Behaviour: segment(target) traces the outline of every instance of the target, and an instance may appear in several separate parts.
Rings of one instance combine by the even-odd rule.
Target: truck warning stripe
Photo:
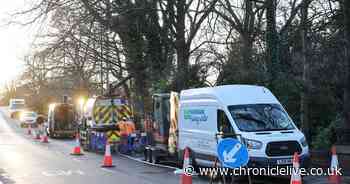
[[[130,106],[125,105],[121,105],[123,106],[119,106],[118,110],[119,110],[118,118],[121,119],[124,117],[129,118],[132,116],[132,113],[129,107]]]
[[[103,122],[106,122],[106,124],[110,124],[112,119],[113,108],[112,107],[108,107],[106,111],[105,112],[103,119]]]
[[[105,122],[104,119],[105,121],[105,117],[107,113],[108,115],[109,106],[99,106],[101,107],[96,107],[95,110],[95,120],[97,124],[101,121],[101,120]]]
[[[106,124],[116,123],[121,120],[123,119],[123,117],[129,118],[132,117],[133,114],[130,107],[127,105],[120,105],[116,106],[99,106],[94,108],[93,113],[97,124],[101,121]]]

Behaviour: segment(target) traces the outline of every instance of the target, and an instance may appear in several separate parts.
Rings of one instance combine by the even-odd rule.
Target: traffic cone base
[[[76,137],[76,144],[74,148],[72,153],[70,154],[76,156],[80,156],[84,155],[81,151],[79,138],[79,134],[77,132]]]
[[[43,136],[41,142],[44,143],[49,143],[48,138],[47,136]]]
[[[70,155],[77,156],[83,156],[85,154],[81,153],[70,153]]]
[[[111,152],[110,148],[110,144],[107,142],[106,144],[105,153],[103,161],[103,165],[100,167],[116,167],[113,164]]]
[[[71,155],[79,156],[84,155],[81,151],[80,146],[76,146],[75,148],[74,146],[73,153],[72,151]]]
[[[46,131],[44,131],[44,135],[42,136],[41,141],[43,143],[49,143],[48,138]]]
[[[104,158],[104,162],[102,166],[100,166],[106,168],[110,167],[114,167],[116,166],[112,164],[112,156],[105,156]]]

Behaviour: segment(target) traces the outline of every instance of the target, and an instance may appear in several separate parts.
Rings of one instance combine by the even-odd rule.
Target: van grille
[[[271,142],[267,144],[266,153],[269,156],[290,156],[294,154],[295,152],[299,152],[297,153],[300,154],[302,150],[300,144],[296,141],[285,141],[281,142]]]

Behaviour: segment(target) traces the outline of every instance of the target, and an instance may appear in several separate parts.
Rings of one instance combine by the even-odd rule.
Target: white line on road
[[[119,154],[122,156],[135,161],[143,163],[148,165],[160,167],[172,169],[176,170],[179,168],[170,166],[158,164],[149,163],[149,162],[138,159],[124,154]]]
[[[103,168],[101,168],[101,170],[111,173],[117,173],[114,171],[109,169]]]
[[[43,171],[42,174],[43,175],[48,177],[63,176],[81,175],[85,175],[85,173],[83,171],[79,170],[49,170],[47,171]]]
[[[78,162],[82,162],[82,160],[75,158],[74,158],[71,160]]]

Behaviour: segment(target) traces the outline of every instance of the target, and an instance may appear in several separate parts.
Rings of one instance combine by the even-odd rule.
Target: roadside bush
[[[337,140],[336,139],[336,134],[335,130],[341,125],[342,121],[342,119],[340,115],[337,115],[334,120],[329,123],[328,126],[324,127],[318,127],[316,131],[314,132],[317,132],[315,136],[314,135],[312,143],[311,145],[312,149],[329,149],[333,143],[334,144]]]

